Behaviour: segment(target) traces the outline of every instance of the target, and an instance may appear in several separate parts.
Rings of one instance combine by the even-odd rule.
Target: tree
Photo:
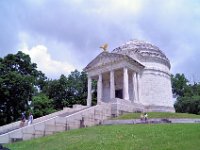
[[[58,110],[59,110],[66,106],[67,104],[66,105],[67,93],[67,79],[63,74],[62,76],[61,74],[60,79],[56,80],[55,78],[55,80],[51,80],[47,81],[47,83],[43,91],[49,98],[53,100],[54,108]]]
[[[15,121],[20,117],[20,113],[23,111],[27,110],[28,105],[28,101],[31,100],[36,90],[35,89],[36,86],[39,86],[38,81],[41,80],[41,81],[45,79],[45,77],[43,73],[37,70],[37,66],[35,63],[31,63],[31,60],[29,56],[20,51],[16,54],[9,54],[3,58],[0,59],[0,123],[1,125]]]
[[[177,99],[174,105],[176,112],[199,114],[200,114],[200,84],[196,83],[192,84],[188,84],[188,80],[185,78],[184,74],[176,74],[174,77],[172,74],[172,82],[173,94],[177,96]]]
[[[63,75],[62,74],[58,80],[51,80],[47,82],[47,84],[43,90],[44,93],[51,99],[53,99],[54,107],[58,110],[63,108],[64,107],[71,107],[75,104],[79,104],[86,105],[87,93],[87,77],[85,73],[86,72],[80,72],[76,70],[67,75],[69,76],[67,77]]]
[[[54,108],[53,104],[53,100],[48,98],[45,94],[41,93],[41,94],[36,95],[38,96],[33,96],[32,103],[31,105],[32,107],[33,108],[28,111],[32,111],[34,118],[36,118],[52,113],[56,111]]]
[[[176,74],[174,77],[172,74],[171,78],[172,84],[172,90],[174,95],[178,97],[180,97],[184,96],[184,93],[185,95],[187,90],[189,93],[188,84],[187,86],[188,81],[184,75],[185,74]]]
[[[187,113],[200,114],[200,96],[193,96],[191,97],[185,97],[177,98],[179,99],[175,102],[174,107],[175,105],[176,112]]]
[[[72,74],[69,74],[68,79],[68,88],[67,92],[69,97],[68,96],[68,101],[71,103],[68,105],[79,104],[86,105],[87,93],[87,74],[86,76],[85,72],[80,72],[76,70],[70,73]]]

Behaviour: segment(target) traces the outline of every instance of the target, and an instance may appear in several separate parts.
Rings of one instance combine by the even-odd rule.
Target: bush
[[[175,104],[174,106],[176,111],[176,112],[180,112],[183,113],[183,112],[196,114],[200,114],[200,96],[194,96],[190,97],[184,97],[178,98],[178,99]]]

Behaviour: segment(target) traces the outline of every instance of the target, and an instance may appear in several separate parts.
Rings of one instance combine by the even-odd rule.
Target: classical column
[[[92,81],[91,77],[88,77],[88,91],[87,102],[87,106],[91,106],[92,94],[91,90],[92,86]]]
[[[116,98],[115,97],[115,83],[114,74],[114,70],[111,70],[110,73],[110,99]]]
[[[99,74],[98,82],[97,89],[97,103],[100,103],[102,100],[102,74]]]
[[[134,71],[132,74],[132,78],[133,90],[132,89],[133,95],[133,102],[137,101],[136,100],[136,73]]]
[[[123,69],[123,99],[128,100],[129,100],[129,91],[128,86],[129,88],[128,81],[128,70],[125,66]]]
[[[138,103],[139,101],[139,75],[140,74],[136,73],[136,97]]]

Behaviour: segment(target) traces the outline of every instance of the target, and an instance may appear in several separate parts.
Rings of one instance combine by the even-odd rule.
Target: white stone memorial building
[[[87,105],[91,107],[92,97],[92,80],[97,80],[97,103],[100,104],[102,102],[111,104],[113,114],[117,115],[122,112],[147,111],[163,111],[174,112],[170,72],[170,64],[169,60],[166,56],[158,47],[151,44],[147,42],[136,40],[132,40],[116,48],[110,52],[104,51],[100,54],[86,66],[84,70],[87,72],[88,78],[88,90]]]

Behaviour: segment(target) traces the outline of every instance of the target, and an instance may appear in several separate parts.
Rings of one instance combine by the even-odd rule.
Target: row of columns
[[[129,81],[128,70],[125,66],[123,69],[123,99],[128,100],[129,100]],[[138,80],[138,74],[134,72],[133,72],[132,76],[133,86],[133,94],[134,100],[138,100],[139,99],[138,94],[138,87],[139,89]],[[115,97],[115,85],[114,70],[111,70],[110,73],[110,99],[116,98]],[[100,103],[102,100],[102,74],[99,74],[97,85],[97,103]],[[87,106],[91,106],[92,94],[92,81],[91,77],[88,76],[88,91],[87,102]]]

